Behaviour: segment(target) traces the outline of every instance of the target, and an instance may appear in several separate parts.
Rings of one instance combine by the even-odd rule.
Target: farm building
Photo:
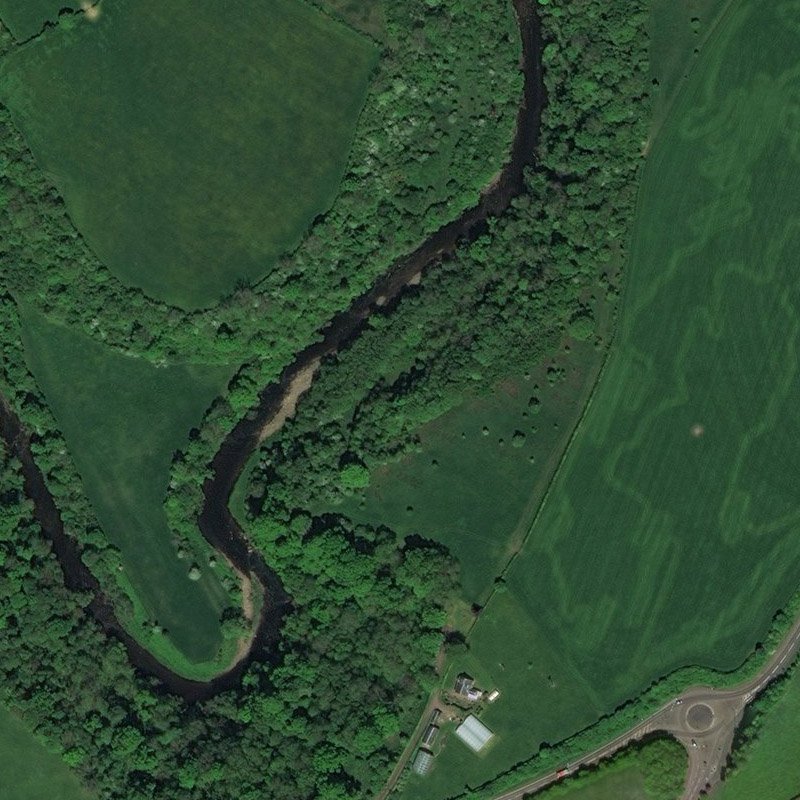
[[[414,772],[420,775],[425,775],[431,768],[433,760],[433,755],[430,751],[420,748],[417,753],[412,768]]]
[[[432,725],[436,724],[441,714],[441,710],[438,708],[434,708],[432,712],[429,720],[429,724]]]
[[[439,729],[436,725],[430,724],[427,728],[422,738],[422,746],[431,746],[435,740],[438,733]]]
[[[475,702],[481,699],[484,693],[479,689],[474,686],[474,679],[465,673],[461,673],[456,680],[454,688],[455,693],[465,698],[471,702]]]
[[[495,735],[473,715],[469,715],[464,721],[455,731],[456,735],[469,747],[476,752],[480,752]]]
[[[467,694],[472,688],[474,684],[474,680],[468,675],[463,673],[457,676],[454,689],[456,694],[467,696]]]

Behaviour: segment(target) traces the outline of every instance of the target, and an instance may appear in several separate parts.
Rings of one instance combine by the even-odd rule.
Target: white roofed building
[[[456,735],[469,747],[476,752],[480,752],[489,742],[495,735],[473,715],[469,715],[462,724],[457,727],[455,731]]]

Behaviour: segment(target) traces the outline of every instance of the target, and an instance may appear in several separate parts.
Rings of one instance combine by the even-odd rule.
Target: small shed
[[[414,772],[420,775],[425,775],[431,768],[433,760],[433,755],[430,751],[420,748],[417,753],[412,768]]]
[[[462,724],[457,727],[455,733],[463,742],[475,752],[481,752],[485,747],[495,735],[473,715],[469,715]]]
[[[434,708],[431,714],[429,721],[429,725],[435,725],[441,715],[441,710],[438,708]]]

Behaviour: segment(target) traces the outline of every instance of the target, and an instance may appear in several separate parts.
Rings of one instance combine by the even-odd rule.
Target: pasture
[[[54,180],[76,225],[100,258],[120,279],[176,306],[194,308],[211,304],[243,282],[251,282],[266,274],[281,253],[296,245],[309,223],[332,203],[347,160],[350,143],[378,53],[373,42],[301,0],[276,0],[238,5],[234,14],[209,1],[116,0],[104,4],[96,21],[77,16],[74,30],[55,30],[8,55],[0,72],[0,97],[7,104],[41,166]]]
[[[569,341],[569,353],[562,348],[556,359],[538,365],[523,377],[505,379],[490,393],[469,400],[418,430],[420,450],[373,471],[370,486],[337,508],[357,521],[389,525],[404,536],[416,534],[444,543],[459,560],[464,598],[470,603],[484,604],[492,589],[493,583],[520,545],[582,409],[596,374],[601,355],[590,342]]]
[[[709,39],[653,145],[643,177],[630,254],[627,288],[615,346],[597,391],[521,550],[507,572],[505,585],[489,600],[469,638],[469,660],[503,693],[484,718],[499,738],[487,758],[449,771],[449,794],[484,781],[536,752],[542,742],[554,742],[586,726],[643,690],[655,679],[687,664],[732,671],[748,655],[800,582],[800,508],[796,488],[800,467],[800,419],[795,411],[800,393],[800,286],[796,279],[800,232],[800,2],[763,5],[742,0],[732,6]],[[447,751],[437,769],[447,770]]]
[[[76,778],[59,756],[46,749],[13,713],[0,706],[0,796],[5,800],[41,800],[46,797],[50,800],[89,800],[90,796],[81,786]]]
[[[796,670],[786,679],[787,683],[784,692],[775,703],[766,710],[755,740],[750,746],[741,764],[728,777],[715,795],[716,800],[750,800],[755,797],[761,800],[792,800],[800,795],[800,733],[797,728],[800,715],[800,671]]]
[[[654,104],[652,121],[655,133],[663,122],[682,85],[692,70],[700,52],[734,0],[652,0],[648,29],[650,40],[650,58],[651,76],[657,83],[653,88]]]
[[[80,8],[79,1],[72,4],[58,0],[12,0],[0,0],[0,19],[9,30],[17,41],[24,41],[39,33],[47,23],[57,22],[61,10],[67,8]]]
[[[226,665],[219,619],[221,612],[231,601],[220,581],[225,568],[222,561],[213,569],[207,565],[210,549],[198,532],[186,557],[180,560],[163,506],[173,452],[183,444],[191,428],[199,423],[206,408],[226,384],[230,371],[221,367],[177,366],[158,368],[145,361],[114,353],[78,332],[53,323],[30,309],[21,309],[26,359],[62,430],[87,495],[108,538],[120,549],[123,569],[118,576],[133,600],[136,625],[129,621],[130,632],[144,643],[153,653],[182,674],[199,678]],[[202,569],[199,581],[187,577],[194,562]],[[167,630],[167,635],[150,633],[154,622]]]

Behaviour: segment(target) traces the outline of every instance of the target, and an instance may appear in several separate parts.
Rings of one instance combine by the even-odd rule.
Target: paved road
[[[798,620],[758,674],[752,679],[729,689],[716,690],[710,687],[692,687],[667,703],[649,717],[614,739],[565,766],[568,773],[575,772],[580,766],[591,765],[614,754],[632,742],[658,731],[669,733],[683,743],[689,755],[689,763],[682,800],[697,800],[701,792],[714,787],[720,780],[720,774],[731,748],[735,731],[746,706],[789,666],[800,648],[800,620]],[[493,800],[521,800],[561,779],[564,773],[553,772],[496,796]]]

